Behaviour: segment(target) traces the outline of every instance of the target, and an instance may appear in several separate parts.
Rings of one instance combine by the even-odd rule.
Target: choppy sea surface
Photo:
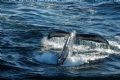
[[[5,79],[11,79],[15,80],[22,79],[22,80],[27,79],[32,79],[35,77],[58,77],[60,76],[77,78],[80,79],[79,77],[98,77],[115,76],[119,77],[120,75],[120,1],[118,0],[49,0],[13,0],[0,0],[0,78]],[[92,44],[88,40],[85,44],[83,40],[79,45],[74,45],[74,51],[78,54],[79,54],[82,59],[82,64],[78,66],[58,66],[49,64],[40,61],[38,60],[40,59],[47,58],[51,56],[49,55],[45,55],[41,58],[41,55],[45,53],[48,54],[52,51],[59,54],[62,48],[64,43],[64,39],[57,39],[47,40],[46,38],[49,32],[54,29],[61,30],[71,32],[74,30],[78,33],[89,33],[89,34],[93,33],[98,34],[102,36],[107,39],[109,43],[109,47],[103,46],[102,44],[96,43],[98,42]]]

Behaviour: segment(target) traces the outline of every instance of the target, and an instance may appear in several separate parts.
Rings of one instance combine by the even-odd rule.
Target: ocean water
[[[120,0],[0,0],[0,79],[17,80],[31,80],[46,77],[51,79],[56,78],[64,77],[64,79],[69,79],[74,78],[81,79],[81,77],[87,78],[90,77],[107,77],[111,76],[116,77],[120,77]],[[80,41],[79,45],[74,44],[73,48],[74,53],[80,55],[70,60],[79,59],[78,63],[80,62],[79,66],[69,66],[69,64],[65,64],[68,66],[61,65],[63,66],[58,66],[54,65],[56,60],[57,60],[57,56],[61,51],[66,39],[64,38],[54,38],[50,40],[46,38],[50,31],[55,30],[55,29],[60,30],[67,31],[71,33],[74,29],[78,33],[86,33],[90,34],[93,33],[98,34],[104,37],[109,43],[109,47],[105,45],[95,42],[84,41]],[[54,64],[48,64],[52,62]]]

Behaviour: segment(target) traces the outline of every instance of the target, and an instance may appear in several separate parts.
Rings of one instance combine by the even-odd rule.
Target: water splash
[[[58,55],[56,53],[52,52],[43,52],[43,53],[36,55],[34,55],[36,60],[39,62],[48,64],[52,64],[56,65],[58,61]]]
[[[78,66],[85,63],[89,63],[89,61],[93,61],[97,59],[101,59],[109,56],[109,54],[112,54],[116,52],[113,50],[111,45],[108,46],[108,45],[102,43],[98,43],[90,41],[87,41],[81,40],[77,42],[74,41],[70,41],[72,42],[68,44],[69,51],[69,55],[66,60],[62,66]],[[67,37],[55,38],[55,37],[51,39],[47,39],[47,37],[44,37],[42,41],[43,48],[44,50],[48,50],[48,51],[52,49],[50,48],[54,48],[53,52],[54,51],[55,51],[59,49],[58,53],[59,52],[62,50],[62,49]],[[73,39],[75,36],[75,32],[72,32],[71,35],[71,39],[69,40],[75,40]],[[117,51],[116,53],[118,53]]]

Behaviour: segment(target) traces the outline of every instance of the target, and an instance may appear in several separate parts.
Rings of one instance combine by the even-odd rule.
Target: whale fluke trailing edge
[[[76,37],[75,37],[77,41],[77,39],[84,40],[92,41],[100,43],[104,43],[108,45],[109,45],[108,41],[102,36],[98,34],[92,34],[94,33],[88,34],[84,34],[76,33]],[[48,36],[48,39],[50,39],[54,37],[63,37],[71,35],[69,34],[71,33],[64,31],[60,30],[57,30],[50,32]]]

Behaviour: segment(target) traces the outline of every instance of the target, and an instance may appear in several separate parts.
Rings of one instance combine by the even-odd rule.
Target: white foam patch
[[[77,55],[70,57],[68,57],[62,66],[79,66],[85,63],[89,63],[89,61],[92,61],[100,59],[107,57],[109,56],[107,55],[98,56],[94,55],[87,55],[81,54],[77,54]]]
[[[108,53],[113,53],[114,51],[110,49],[103,49],[97,48],[94,50],[96,50],[103,53],[107,52]]]
[[[119,41],[109,41],[110,44],[119,48],[120,50],[120,45]]]
[[[82,52],[87,50],[91,47],[83,45],[73,45],[73,50],[76,52],[80,52],[78,51]]]

